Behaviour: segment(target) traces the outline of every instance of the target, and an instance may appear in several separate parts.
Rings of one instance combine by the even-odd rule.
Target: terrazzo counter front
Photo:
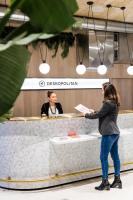
[[[8,121],[0,124],[0,186],[2,187],[18,189],[29,189],[44,188],[50,186],[57,185],[65,183],[84,179],[101,175],[99,155],[100,143],[101,137],[97,130],[98,124],[98,120],[91,120],[80,117],[75,118],[67,118],[48,120],[35,119],[32,121]],[[129,113],[125,114],[119,114],[118,123],[121,131],[121,135],[119,145],[119,150],[121,161],[121,170],[129,169],[133,169],[133,113]],[[70,131],[75,131],[78,135],[75,137],[69,137],[68,134]],[[113,171],[111,158],[109,162],[110,167],[109,172]]]

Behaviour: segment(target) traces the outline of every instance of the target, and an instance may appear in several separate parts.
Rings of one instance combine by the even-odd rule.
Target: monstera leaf
[[[5,50],[0,52],[0,115],[2,115],[8,111],[13,105],[13,103],[15,100],[20,91],[20,88],[26,75],[26,68],[28,60],[30,56],[27,49],[25,47],[21,46],[13,46]]]

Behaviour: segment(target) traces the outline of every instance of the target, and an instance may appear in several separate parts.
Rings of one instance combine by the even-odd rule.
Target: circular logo
[[[40,87],[44,87],[45,85],[45,81],[41,80],[40,82],[39,80],[39,85]]]

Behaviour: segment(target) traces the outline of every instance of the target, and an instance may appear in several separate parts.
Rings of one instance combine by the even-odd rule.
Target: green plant
[[[21,86],[26,75],[26,71],[27,65],[30,55],[26,47],[26,45],[34,41],[41,39],[41,40],[50,38],[56,36],[61,32],[72,25],[74,23],[73,14],[78,9],[77,5],[76,0],[39,0],[35,1],[31,0],[10,0],[10,7],[6,10],[5,15],[0,21],[0,116],[7,112],[12,106],[16,98],[20,91]],[[5,29],[7,24],[10,20],[10,16],[18,9],[25,15],[29,16],[29,21],[22,23],[22,25],[17,28],[12,30],[9,34],[4,34]],[[65,48],[63,55],[64,56],[68,50],[68,44],[62,43]]]
[[[3,122],[8,120],[12,117],[12,113],[10,109],[9,111],[1,116],[0,117],[0,122]]]
[[[50,38],[46,40],[45,39],[45,43],[49,49],[54,51],[54,54],[51,56],[55,57],[58,50],[59,46],[61,46],[62,50],[61,56],[64,58],[68,55],[69,51],[69,47],[72,47],[74,43],[75,38],[73,34],[71,33],[63,32],[65,33],[60,33],[60,34],[54,37]]]

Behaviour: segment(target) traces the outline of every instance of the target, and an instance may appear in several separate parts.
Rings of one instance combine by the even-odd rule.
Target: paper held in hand
[[[74,108],[79,111],[83,113],[91,113],[92,111],[92,109],[89,109],[81,104],[80,104],[75,107]]]

